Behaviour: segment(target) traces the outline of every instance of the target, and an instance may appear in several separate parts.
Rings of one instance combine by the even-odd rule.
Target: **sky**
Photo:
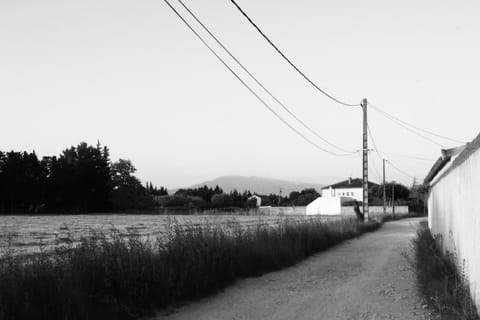
[[[161,0],[80,0],[0,0],[0,150],[35,150],[38,155],[54,155],[83,141],[93,145],[98,141],[110,148],[112,159],[125,158],[133,160],[139,179],[170,188],[187,186],[224,175],[255,176],[327,184],[361,175],[361,156],[336,157],[315,148],[297,136],[271,113],[229,73]],[[326,1],[310,0],[236,0],[278,46],[320,87],[341,100],[357,104],[364,98],[381,109],[419,127],[462,141],[470,141],[479,133],[480,21],[480,1],[428,0],[421,1],[349,0]],[[346,107],[329,100],[300,77],[266,42],[228,0],[183,0],[255,76],[300,118],[326,139],[345,149],[357,150],[362,148],[362,110],[358,107]],[[368,108],[369,124],[379,151],[432,159],[440,157],[440,147],[413,134]],[[434,162],[383,155],[404,174],[387,164],[385,177],[411,186],[414,177],[421,182]],[[370,152],[370,176],[372,181],[380,182],[381,163],[375,152]],[[281,115],[300,130],[300,126],[254,84],[247,80]],[[197,30],[201,30],[175,0],[170,0]],[[435,139],[447,147],[455,147],[456,143]],[[221,49],[202,33],[219,54]],[[323,147],[332,149],[320,140],[314,140]],[[235,71],[240,69],[227,59]]]

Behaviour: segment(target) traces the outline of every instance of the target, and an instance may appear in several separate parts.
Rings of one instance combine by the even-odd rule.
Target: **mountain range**
[[[293,191],[300,191],[306,188],[315,188],[319,193],[323,185],[319,184],[299,182],[259,177],[229,176],[223,176],[212,180],[193,185],[191,188],[201,187],[205,185],[209,187],[214,188],[217,184],[225,192],[229,192],[235,189],[241,193],[245,190],[249,190],[253,193],[264,195],[271,194],[279,194],[281,188],[282,195],[288,195]]]

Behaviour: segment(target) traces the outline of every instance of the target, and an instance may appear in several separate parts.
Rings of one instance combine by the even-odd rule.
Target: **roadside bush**
[[[325,223],[313,219],[301,222],[286,222],[277,227],[262,225],[247,229],[238,225],[225,229],[217,225],[200,227],[172,224],[168,233],[164,237],[155,239],[143,239],[135,235],[123,237],[118,233],[100,234],[88,239],[83,239],[78,246],[61,247],[52,252],[45,252],[26,258],[21,258],[8,254],[0,258],[0,320],[45,319],[94,319],[134,319],[180,302],[198,298],[218,291],[240,278],[257,275],[291,265],[315,253],[326,249],[344,240],[378,228],[381,223],[374,221],[364,223],[348,220]]]
[[[425,222],[422,223],[413,241],[415,256],[414,265],[417,277],[417,284],[419,289],[426,301],[438,314],[441,320],[478,320],[480,319],[470,294],[467,280],[462,269],[457,268],[455,256],[451,253],[443,254],[437,244],[439,240],[433,237]]]

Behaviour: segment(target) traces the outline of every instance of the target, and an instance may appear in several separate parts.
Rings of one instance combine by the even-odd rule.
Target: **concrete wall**
[[[369,212],[371,217],[377,217],[383,215],[383,206],[369,206]],[[354,207],[352,206],[343,206],[342,209],[341,214],[347,216],[355,216]],[[395,206],[395,213],[399,215],[404,214],[408,214],[409,210],[408,206]],[[392,214],[392,207],[387,206],[386,211],[387,214]]]
[[[306,207],[304,206],[297,206],[295,207],[261,207],[257,209],[255,209],[249,210],[249,215],[264,215],[277,216],[298,215],[305,215],[306,213]]]
[[[341,197],[319,197],[306,206],[306,215],[341,215]]]
[[[459,165],[435,182],[431,188],[428,201],[429,219],[429,226],[433,234],[440,234],[440,242],[443,249],[456,254],[458,267],[465,267],[465,274],[470,284],[472,295],[480,311],[480,150],[477,149]]]

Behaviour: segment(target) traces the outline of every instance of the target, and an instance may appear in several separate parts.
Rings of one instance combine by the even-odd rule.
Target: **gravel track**
[[[429,311],[422,308],[421,300],[416,292],[414,275],[404,253],[411,255],[411,241],[422,218],[413,218],[386,223],[380,230],[343,243],[325,252],[316,255],[292,267],[279,271],[266,274],[260,277],[241,280],[221,293],[204,300],[187,304],[175,310],[161,313],[150,320],[166,319],[173,320],[193,319],[200,320],[238,320],[269,319],[273,320],[294,319],[345,319],[349,320],[390,319],[408,320],[412,319],[429,319]]]

